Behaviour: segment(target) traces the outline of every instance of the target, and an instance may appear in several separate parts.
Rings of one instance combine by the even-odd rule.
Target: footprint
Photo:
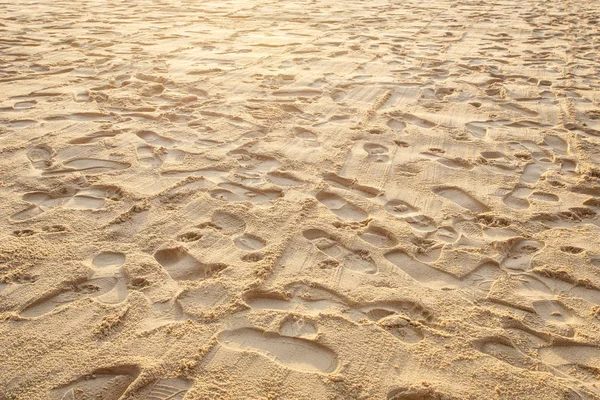
[[[162,378],[148,385],[139,391],[135,396],[141,396],[140,399],[147,400],[183,400],[187,392],[192,387],[193,382],[187,379],[181,378]]]
[[[27,156],[32,165],[37,169],[45,169],[49,168],[52,164],[53,160],[53,155],[54,153],[51,147],[47,145],[39,145],[28,150]]]
[[[254,189],[240,184],[232,183],[222,183],[218,185],[221,188],[210,192],[211,197],[221,200],[233,202],[248,201],[257,204],[268,204],[274,201],[283,195],[279,190],[266,190]]]
[[[470,122],[465,124],[466,129],[475,137],[478,138],[484,138],[487,134],[487,123],[484,121],[473,121],[475,122]]]
[[[360,221],[364,220],[368,217],[368,213],[361,208],[353,204],[348,202],[343,198],[341,196],[331,192],[321,191],[315,197],[336,215],[342,219],[354,221]]]
[[[117,200],[121,197],[118,189],[107,186],[100,186],[88,189],[75,191],[71,190],[65,190],[58,192],[33,192],[27,193],[23,196],[23,200],[31,204],[28,208],[12,215],[10,218],[14,220],[24,220],[32,218],[50,209],[63,206],[62,207],[74,209],[100,209],[105,205],[106,199]]]
[[[188,253],[186,249],[181,247],[158,250],[154,255],[154,257],[173,279],[179,281],[184,280],[197,280],[208,279],[228,266],[220,263],[214,264],[205,264],[201,262]]]
[[[396,119],[391,119],[387,122],[387,126],[395,132],[398,133],[402,133],[406,127],[405,123]]]
[[[391,200],[384,204],[384,209],[389,213],[400,218],[415,215],[419,210],[415,207],[404,201],[400,200]]]
[[[437,157],[436,160],[439,163],[449,168],[456,169],[465,169],[470,170],[474,168],[473,164],[467,160],[463,159],[459,157],[453,158],[455,159],[444,157]]]
[[[465,289],[470,290],[477,290],[484,293],[488,293],[491,289],[493,285],[503,274],[497,262],[486,261],[488,262],[484,262],[462,279],[461,282]]]
[[[97,268],[118,267],[125,263],[126,258],[125,254],[119,252],[105,251],[95,256],[92,261],[92,265]]]
[[[535,111],[518,104],[504,103],[506,104],[500,104],[500,106],[506,109],[511,110],[517,111],[525,114],[529,116],[537,116],[538,112]]]
[[[549,165],[543,165],[539,163],[528,163],[524,168],[521,177],[521,181],[526,183],[533,184],[537,183],[540,178],[544,172],[548,169]]]
[[[558,136],[554,135],[548,135],[544,137],[544,142],[547,146],[551,147],[554,151],[560,154],[564,155],[568,153],[569,146],[567,142],[563,139]]]
[[[378,322],[378,325],[403,342],[411,344],[419,342],[424,339],[425,336],[423,332],[419,327],[412,324],[410,320],[398,315],[394,315],[389,317],[384,318]]]
[[[153,147],[145,145],[143,146],[138,146],[137,150],[137,154],[138,160],[143,166],[148,167],[154,169],[158,168],[162,166],[163,162],[161,158],[155,154]]]
[[[412,228],[418,231],[429,232],[434,232],[437,228],[433,219],[427,216],[423,215],[417,215],[413,216],[409,216],[403,219],[408,223]]]
[[[386,400],[455,400],[455,397],[437,391],[431,387],[425,387],[425,381],[422,387],[406,387],[396,388],[390,391],[387,395]]]
[[[435,237],[439,240],[446,243],[453,243],[457,241],[459,237],[459,236],[455,229],[451,227],[448,226],[444,227],[439,227],[435,233]]]
[[[301,127],[294,127],[293,132],[295,136],[301,139],[307,144],[311,146],[315,147],[319,145],[317,137],[317,135],[313,132],[305,128]]]
[[[272,171],[267,173],[266,178],[269,181],[277,185],[282,186],[298,186],[304,183],[301,179],[297,178],[293,174],[286,172]]]
[[[261,249],[265,246],[266,242],[265,240],[257,236],[250,234],[244,234],[239,236],[234,239],[234,244],[239,248],[246,251],[253,251]]]
[[[512,270],[525,271],[530,269],[532,258],[542,250],[544,246],[544,243],[533,239],[521,239],[514,241],[501,265],[505,268]]]
[[[591,381],[595,383],[599,382],[600,364],[600,348],[596,346],[581,344],[576,344],[572,345],[564,345],[539,348],[538,353],[543,362],[556,368],[564,373],[582,381]]]
[[[536,363],[532,358],[528,356],[516,348],[509,339],[501,337],[492,337],[474,342],[474,347],[479,351],[518,368],[527,369]]]
[[[317,327],[313,323],[306,319],[306,318],[294,315],[288,315],[281,323],[279,329],[280,334],[284,336],[298,337],[310,339],[314,339],[318,332]]]
[[[346,311],[350,311],[345,301],[337,294],[325,288],[315,286],[311,286],[301,283],[292,283],[286,287],[286,295],[260,292],[254,292],[250,293],[245,296],[245,301],[251,308],[259,310],[268,310],[289,311],[298,312],[311,315],[318,315],[321,313],[337,313]]]
[[[540,201],[549,202],[557,202],[561,199],[558,196],[550,193],[540,192],[533,192],[530,197],[532,199]]]
[[[43,173],[46,175],[56,175],[77,172],[83,172],[91,174],[98,174],[118,170],[126,169],[130,167],[129,163],[101,159],[85,158],[75,158],[62,164],[67,168],[52,170],[48,170]]]
[[[339,262],[341,266],[354,271],[365,274],[375,274],[377,271],[377,267],[370,254],[364,250],[351,250],[342,245],[325,232],[319,229],[310,229],[303,232],[303,236],[307,239],[312,242],[315,247],[325,254]]]
[[[371,225],[360,235],[361,239],[377,247],[391,247],[395,246],[398,242],[398,240],[394,234],[389,231],[382,228]]]
[[[333,187],[335,187],[355,193],[366,198],[373,198],[378,196],[382,193],[380,190],[373,187],[368,186],[358,183],[356,179],[345,178],[334,173],[327,173],[323,175],[323,180]]]
[[[227,155],[235,159],[240,166],[241,170],[247,173],[252,172],[262,174],[281,166],[281,163],[271,156],[253,153],[246,148],[238,148],[227,153]]]
[[[157,146],[168,147],[173,146],[176,142],[175,140],[162,136],[152,131],[140,131],[136,133],[137,136],[146,142],[153,145]]]
[[[127,295],[127,287],[124,281],[116,277],[97,277],[75,285],[70,288],[66,288],[60,291],[41,298],[28,305],[20,312],[20,316],[27,318],[35,318],[47,314],[61,306],[69,304],[81,298],[86,297],[97,298],[99,301],[107,303],[117,303],[124,300]]]
[[[151,310],[138,325],[138,331],[140,332],[151,331],[163,326],[184,321],[188,319],[181,304],[177,298],[172,298],[166,301],[152,301],[152,299],[146,296],[150,304]]]
[[[460,189],[455,187],[441,187],[432,189],[433,193],[446,198],[462,207],[474,212],[485,212],[490,211],[489,207]]]
[[[437,124],[433,122],[427,120],[416,116],[411,114],[404,113],[401,116],[405,121],[417,126],[428,129],[435,127]]]
[[[139,374],[139,369],[135,366],[120,366],[104,369],[96,370],[90,374],[81,377],[66,386],[52,390],[50,394],[52,400],[86,400],[91,399],[114,400],[119,400]]]
[[[389,160],[389,149],[386,147],[378,144],[372,143],[367,143],[362,147],[368,154],[367,159],[372,162],[383,163],[387,163]]]
[[[415,280],[428,287],[440,289],[445,288],[451,288],[455,289],[459,287],[460,283],[458,279],[451,275],[414,259],[405,252],[401,250],[394,250],[384,254],[384,257],[393,264],[395,265]]]
[[[21,119],[19,120],[10,120],[6,122],[0,122],[0,124],[4,125],[10,128],[14,128],[19,129],[25,128],[31,125],[38,124],[38,121],[34,120],[26,119]]]
[[[576,320],[572,313],[560,302],[555,300],[540,300],[532,302],[532,304],[535,311],[540,317],[548,323],[561,327],[565,327],[569,330],[571,334],[567,336],[572,336],[573,332],[570,326],[576,323]]]
[[[253,328],[242,328],[219,333],[217,337],[218,342],[224,346],[233,350],[243,352],[255,352],[285,367],[303,372],[331,373],[338,368],[338,356],[330,349],[311,340],[286,336]]]
[[[493,284],[501,274],[499,267],[496,262],[485,261],[464,277],[460,279],[448,273],[416,260],[402,250],[393,250],[383,255],[386,259],[399,268],[415,280],[427,287],[438,289],[464,289],[469,292],[477,291],[484,294],[488,292]]]
[[[222,211],[217,211],[212,214],[211,221],[223,234],[228,235],[240,234],[244,232],[246,228],[246,223],[240,218],[230,213]]]
[[[69,304],[81,298],[88,297],[94,298],[103,303],[113,304],[121,302],[126,299],[128,292],[126,283],[120,272],[120,267],[125,261],[125,255],[121,253],[106,251],[100,253],[93,258],[92,265],[94,271],[90,279],[64,287],[40,298],[25,307],[20,313],[21,317],[30,318],[44,315],[63,305]]]
[[[419,326],[420,323],[426,324],[433,321],[433,316],[431,312],[419,304],[409,301],[395,301],[391,302],[379,302],[360,307],[360,311],[365,313],[370,319],[376,322],[381,327],[405,343],[417,343],[425,338],[423,331]]]
[[[100,131],[81,137],[73,139],[68,142],[71,144],[82,144],[95,143],[106,138],[111,138],[116,136],[124,132],[123,130],[115,130],[113,131]]]
[[[530,208],[530,204],[527,198],[531,195],[532,191],[531,189],[523,187],[516,187],[516,188],[503,197],[503,201],[508,207],[519,210]]]

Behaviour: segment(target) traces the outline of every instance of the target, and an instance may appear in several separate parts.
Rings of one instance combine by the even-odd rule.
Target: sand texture
[[[589,0],[372,0],[368,1],[166,0],[9,0],[0,5],[0,400],[381,399],[385,400],[470,399],[600,399],[600,2]]]

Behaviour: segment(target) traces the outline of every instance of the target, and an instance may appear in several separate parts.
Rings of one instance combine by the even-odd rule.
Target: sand
[[[127,399],[600,399],[600,17],[600,4],[585,0],[413,1],[197,1],[185,0],[85,1],[13,0],[0,6],[0,399],[36,400]]]

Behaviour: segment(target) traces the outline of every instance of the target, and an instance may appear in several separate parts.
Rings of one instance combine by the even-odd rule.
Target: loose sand
[[[592,0],[212,1],[172,0],[11,1],[0,5],[0,399],[36,400],[125,399],[600,399],[600,32],[600,5]]]

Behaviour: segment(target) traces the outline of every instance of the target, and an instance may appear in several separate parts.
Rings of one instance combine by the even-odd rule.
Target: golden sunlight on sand
[[[0,400],[170,400],[215,399],[287,400],[600,399],[600,3],[589,0],[347,0],[223,1],[197,0],[9,0],[0,6]]]

